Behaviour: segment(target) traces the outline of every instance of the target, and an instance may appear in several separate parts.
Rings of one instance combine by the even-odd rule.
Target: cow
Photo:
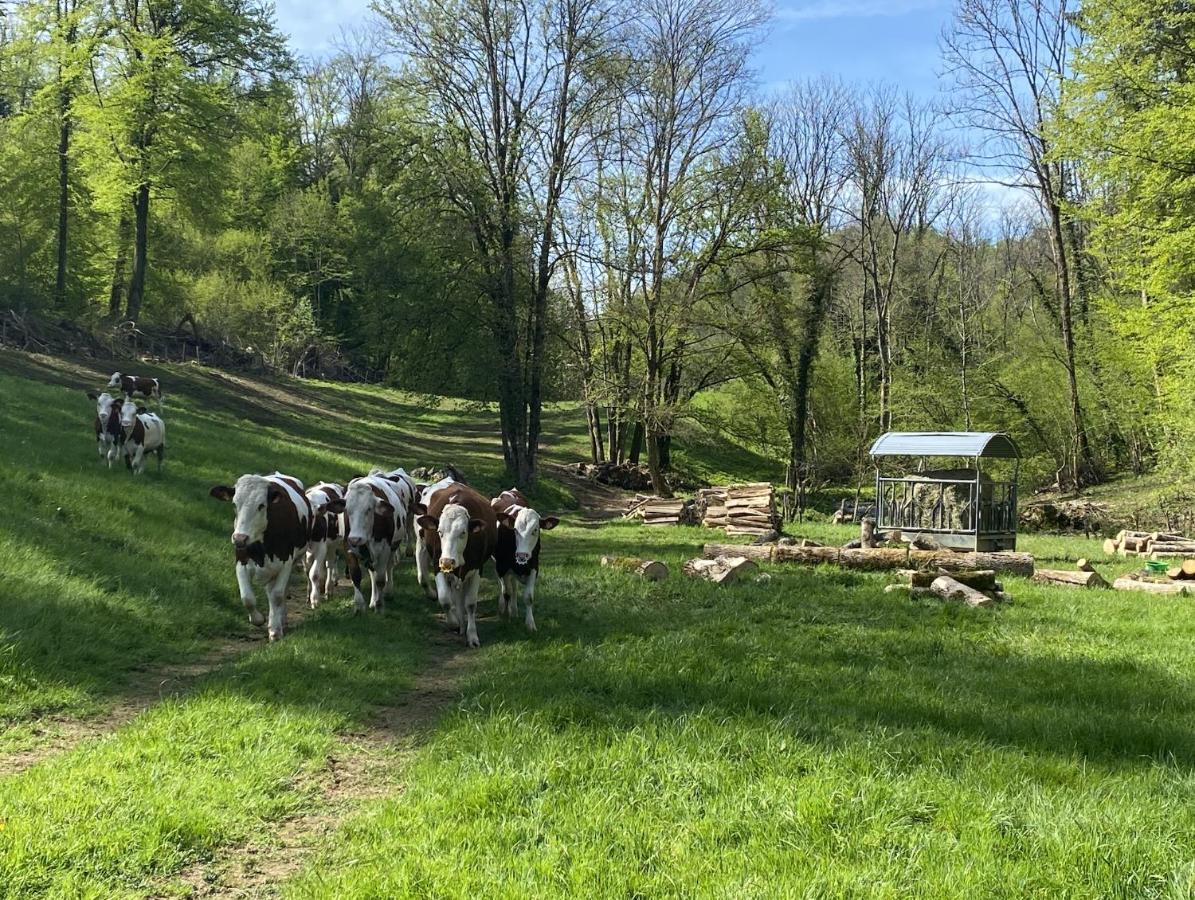
[[[496,516],[488,500],[468,485],[455,484],[436,493],[424,514],[417,521],[422,531],[425,546],[432,557],[438,560],[438,571],[435,577],[439,602],[447,609],[449,622],[458,626],[470,647],[480,647],[476,626],[476,605],[484,565],[494,552],[497,528]]]
[[[343,515],[328,511],[328,505],[345,497],[345,488],[335,483],[321,482],[306,491],[305,495],[311,508],[313,516],[305,563],[309,585],[309,603],[312,609],[316,609],[325,597],[330,597],[335,584],[337,567],[336,550],[344,532],[342,525]]]
[[[220,501],[233,501],[235,512],[232,540],[235,553],[235,571],[242,602],[249,613],[251,623],[260,627],[266,620],[257,609],[253,581],[264,582],[269,606],[268,635],[271,641],[281,639],[286,627],[286,589],[293,566],[306,549],[311,531],[312,511],[298,479],[277,472],[268,476],[249,474],[241,476],[233,487],[218,485],[211,488],[209,494]]]
[[[135,394],[139,394],[147,399],[155,399],[160,409],[162,401],[162,396],[159,379],[151,377],[127,375],[115,371],[110,378],[107,388],[118,388],[127,398],[132,398]]]
[[[96,402],[96,418],[94,424],[98,452],[101,459],[106,458],[109,469],[123,449],[124,433],[121,423],[121,409],[123,401],[119,398],[111,396],[107,392],[99,393],[90,390],[86,395]]]
[[[156,414],[147,412],[144,407],[139,407],[131,401],[126,401],[121,404],[120,421],[124,436],[124,449],[126,465],[134,475],[143,473],[145,466],[145,454],[151,452],[156,453],[159,473],[162,466],[164,456],[166,435],[164,421]]]
[[[424,529],[416,527],[415,532],[415,563],[417,580],[429,598],[436,599],[438,595],[434,574],[435,561],[424,540]],[[437,493],[450,486],[465,483],[452,477],[446,477],[431,485],[419,487],[416,505],[416,517],[426,513]]]
[[[491,501],[498,523],[494,560],[500,588],[499,613],[514,617],[518,612],[518,599],[516,582],[523,586],[523,599],[526,605],[525,626],[529,632],[536,632],[536,626],[533,613],[534,592],[538,575],[541,531],[554,529],[560,521],[556,516],[542,516],[529,505],[525,497],[516,489],[512,488]]]
[[[385,478],[396,484],[401,498],[406,502],[408,513],[407,519],[408,525],[404,547],[409,552],[415,548],[415,535],[414,520],[417,514],[417,507],[419,500],[419,492],[415,481],[402,467],[380,474]]]
[[[365,610],[365,600],[360,587],[362,565],[369,570],[371,579],[370,608],[382,613],[395,561],[401,554],[401,546],[407,539],[407,531],[411,524],[409,514],[411,502],[401,485],[386,478],[378,468],[366,476],[354,478],[348,485],[344,499],[328,504],[327,509],[333,512],[344,512],[348,563],[348,570],[354,586],[354,611],[359,613]]]

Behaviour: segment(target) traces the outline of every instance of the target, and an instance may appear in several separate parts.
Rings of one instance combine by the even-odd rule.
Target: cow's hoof
[[[255,611],[250,613],[250,618],[251,624],[258,627],[263,626],[266,622],[266,617],[259,612]]]
[[[274,642],[281,639],[283,635],[281,628],[277,630],[269,630],[269,641]]]
[[[476,637],[472,637],[467,639],[467,643],[468,647],[473,648],[480,648],[480,640]]]

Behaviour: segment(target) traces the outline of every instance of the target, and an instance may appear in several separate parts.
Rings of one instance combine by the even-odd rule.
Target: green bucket
[[[1165,560],[1151,560],[1146,562],[1146,569],[1150,574],[1161,575],[1167,574],[1168,564]]]

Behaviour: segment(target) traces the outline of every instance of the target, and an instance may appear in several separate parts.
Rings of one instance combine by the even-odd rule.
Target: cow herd
[[[448,477],[432,485],[419,485],[401,468],[390,471],[375,469],[342,485],[323,481],[305,491],[300,480],[277,472],[271,475],[244,474],[233,486],[219,485],[210,488],[211,497],[234,504],[232,540],[240,596],[254,625],[268,621],[259,610],[253,584],[263,584],[269,606],[268,633],[271,640],[279,639],[286,630],[286,589],[293,567],[303,557],[310,606],[315,609],[336,585],[338,558],[343,555],[352,584],[354,612],[363,612],[367,604],[362,588],[363,570],[370,574],[369,608],[381,612],[393,579],[394,568],[405,552],[414,551],[417,582],[444,607],[449,624],[458,628],[470,647],[480,646],[475,615],[484,566],[493,559],[500,581],[499,613],[516,616],[521,588],[527,630],[536,631],[533,606],[539,564],[540,532],[556,527],[557,517],[539,515],[516,489],[490,500],[464,482]]]
[[[127,468],[135,475],[143,473],[147,454],[155,453],[160,471],[166,447],[165,423],[161,416],[162,396],[158,379],[124,375],[116,371],[111,377],[104,392],[88,391],[87,396],[96,402],[95,434],[99,456],[110,466],[123,454]],[[134,398],[139,395],[158,404],[158,413],[151,413]],[[119,392],[114,395],[107,392],[114,389]]]
[[[361,586],[366,571],[370,578],[368,607],[381,613],[393,580],[394,568],[405,552],[414,552],[417,583],[444,608],[449,624],[458,628],[470,647],[479,646],[475,611],[485,564],[493,559],[499,582],[499,613],[516,617],[522,592],[527,630],[536,631],[533,606],[539,566],[540,532],[557,526],[557,517],[539,515],[516,488],[490,500],[456,476],[423,486],[400,468],[389,471],[375,469],[342,485],[323,480],[307,490],[298,478],[279,473],[242,475],[234,485],[213,485],[209,496],[234,504],[232,540],[239,593],[253,625],[267,624],[271,641],[281,637],[286,629],[286,591],[293,568],[301,557],[307,577],[309,605],[316,609],[336,586],[339,560],[343,558],[352,584],[354,612],[363,612],[368,605]],[[160,470],[165,448],[165,424],[161,416],[162,393],[159,380],[113,373],[105,391],[87,393],[96,403],[95,433],[100,455],[111,465],[121,453],[135,475],[143,472],[147,454],[156,452]],[[259,610],[254,584],[265,587],[269,619]],[[157,402],[159,413],[149,413],[134,397]]]

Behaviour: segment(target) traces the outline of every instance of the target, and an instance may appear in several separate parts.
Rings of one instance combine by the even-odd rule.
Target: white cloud
[[[865,18],[899,16],[930,9],[941,6],[941,0],[791,0],[780,5],[776,11],[777,20],[786,23],[845,18]]]

